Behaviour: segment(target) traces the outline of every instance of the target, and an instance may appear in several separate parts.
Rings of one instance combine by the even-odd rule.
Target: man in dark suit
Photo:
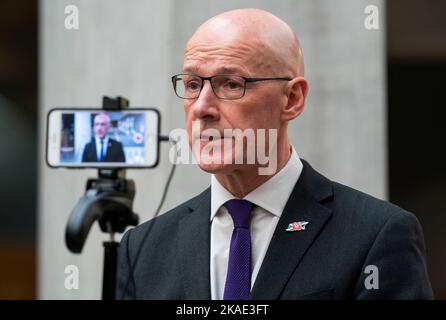
[[[104,113],[102,113],[95,116],[93,127],[94,136],[89,143],[86,144],[82,155],[82,162],[125,162],[125,156],[122,144],[115,140],[108,137],[108,131],[110,127],[110,119],[108,115]]]
[[[184,100],[189,143],[201,169],[211,174],[211,186],[201,194],[162,215],[127,232],[121,242],[117,291],[117,298],[136,299],[431,299],[432,292],[426,268],[423,234],[419,223],[414,215],[396,206],[332,181],[318,173],[305,161],[299,158],[288,137],[287,124],[302,113],[309,86],[304,77],[303,58],[298,38],[285,22],[265,11],[253,9],[228,11],[211,19],[198,28],[186,46],[183,73],[172,78],[176,94]],[[265,140],[255,138],[257,153],[263,140],[268,151],[268,163],[258,160],[249,163],[248,136],[238,140],[227,129],[254,130],[264,129],[272,134]],[[244,151],[240,163],[237,152]],[[228,142],[232,148],[222,148]],[[200,130],[194,133],[197,124]]]

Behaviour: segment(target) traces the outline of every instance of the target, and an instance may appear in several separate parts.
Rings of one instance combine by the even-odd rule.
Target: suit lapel
[[[303,160],[304,168],[285,207],[277,226],[251,293],[250,299],[278,299],[288,281],[307,251],[318,236],[332,214],[330,209],[319,203],[319,202],[332,196],[332,187],[330,181],[317,173]],[[292,232],[285,231],[289,224],[298,221],[308,221],[309,223],[305,230]]]
[[[186,299],[194,299],[198,300],[205,299],[211,299],[210,292],[210,197],[210,187],[197,198],[196,205],[191,206],[192,211],[179,221],[178,230],[178,240],[180,264],[185,288]]]
[[[94,138],[93,137],[91,141],[90,155],[91,159],[88,161],[98,161],[98,157],[96,145],[96,142]]]

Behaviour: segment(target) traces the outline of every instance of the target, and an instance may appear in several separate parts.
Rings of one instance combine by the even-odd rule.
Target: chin
[[[211,155],[203,155],[200,157],[195,156],[195,159],[200,159],[197,163],[198,167],[202,170],[209,173],[216,174],[223,174],[232,172],[234,169],[234,165],[230,163],[229,164],[225,164],[223,159],[223,155],[219,154],[213,154]]]
[[[208,173],[215,174],[227,174],[231,173],[234,169],[232,165],[228,164],[209,164],[199,163],[198,165],[200,169]]]

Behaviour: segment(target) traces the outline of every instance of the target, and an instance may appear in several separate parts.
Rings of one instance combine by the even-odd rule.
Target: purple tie
[[[99,160],[101,163],[104,159],[104,140],[102,139],[100,140],[101,146],[100,151]]]
[[[251,287],[251,245],[250,226],[251,212],[253,204],[246,200],[234,199],[226,202],[224,205],[232,217],[234,223],[234,227],[231,240],[227,274],[224,295],[224,300],[248,300]]]

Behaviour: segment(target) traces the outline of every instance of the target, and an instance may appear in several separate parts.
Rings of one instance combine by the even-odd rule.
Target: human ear
[[[287,98],[286,103],[282,108],[282,120],[289,121],[299,116],[303,112],[305,104],[306,97],[309,89],[308,82],[302,77],[297,77],[289,81],[289,82],[285,88],[285,93]]]

